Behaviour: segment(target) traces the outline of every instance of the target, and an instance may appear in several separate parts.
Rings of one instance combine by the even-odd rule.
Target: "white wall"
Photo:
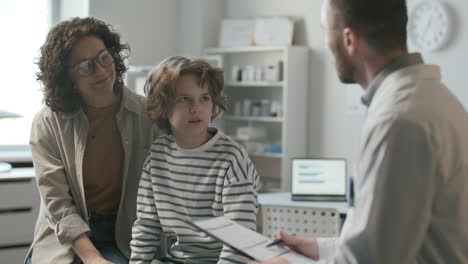
[[[168,56],[176,55],[199,56],[203,54],[203,48],[217,45],[218,37],[219,22],[224,16],[224,1],[216,0],[143,0],[134,1],[122,0],[89,0],[89,15],[99,17],[116,26],[132,49],[132,55],[129,60],[129,65],[155,65]]]
[[[88,16],[89,6],[89,1],[86,0],[82,1],[76,1],[56,0],[55,0],[50,1],[54,4],[54,8],[58,8],[59,15],[58,20],[66,20],[72,17],[77,17],[75,16],[84,17]]]
[[[466,16],[468,12],[468,1],[454,0],[442,0],[449,9],[449,10],[452,15],[452,22],[454,23],[452,27],[452,38],[443,49],[435,52],[428,53],[424,53],[424,58],[427,63],[433,63],[441,66],[442,74],[442,78],[445,83],[455,94],[462,102],[467,109],[468,107],[468,85],[465,78],[467,73],[468,51],[467,49],[468,45],[468,20]],[[409,0],[409,7],[411,8],[420,2],[415,0]],[[415,50],[411,42],[409,42],[410,49]]]
[[[89,0],[89,15],[101,18],[114,25],[122,35],[125,41],[129,43],[132,51],[129,60],[129,65],[153,65],[159,62],[167,56],[174,55],[178,53],[177,49],[178,33],[177,29],[180,18],[177,14],[179,1],[171,0],[139,0],[135,1],[121,0]]]
[[[340,83],[336,76],[334,67],[331,62],[331,57],[325,47],[323,31],[320,27],[320,7],[322,1],[298,0],[285,1],[279,0],[226,0],[226,17],[246,17],[268,15],[289,15],[297,18],[296,44],[309,46],[311,50],[309,65],[309,131],[310,138],[309,147],[309,156],[347,157],[354,164],[357,154],[360,137],[360,131],[363,123],[362,119],[355,119],[348,117],[345,108],[346,102],[346,95],[350,88]],[[454,28],[455,32],[454,37],[446,48],[436,52],[423,54],[426,62],[441,65],[443,79],[452,91],[457,95],[464,105],[468,108],[468,86],[465,81],[466,70],[468,39],[467,31],[468,21],[462,14],[468,12],[468,1],[452,0],[441,0],[449,6],[456,21]],[[408,0],[408,5],[411,9],[415,4],[426,0]],[[355,96],[356,92],[352,90],[351,94]],[[410,42],[410,50],[414,50]],[[350,89],[356,89],[355,85]]]
[[[218,43],[219,24],[224,16],[224,1],[216,0],[179,0],[179,6],[178,15],[179,19],[178,30],[178,51],[181,56],[201,56],[205,47],[215,47]]]

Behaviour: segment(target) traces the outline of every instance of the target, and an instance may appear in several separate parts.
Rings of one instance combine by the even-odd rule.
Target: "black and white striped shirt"
[[[250,158],[244,148],[221,132],[214,129],[215,135],[206,143],[194,149],[183,149],[177,145],[172,135],[162,136],[153,142],[150,155],[145,162],[139,188],[137,202],[137,219],[133,226],[131,247],[132,251],[130,263],[149,263],[155,258],[159,257],[161,238],[161,234],[175,238],[176,242],[171,245],[167,252],[170,257],[181,259],[194,259],[211,263],[245,263],[247,259],[226,246],[187,225],[184,221],[204,219],[224,215],[241,224],[251,229],[256,230],[257,192],[259,185],[259,177]]]

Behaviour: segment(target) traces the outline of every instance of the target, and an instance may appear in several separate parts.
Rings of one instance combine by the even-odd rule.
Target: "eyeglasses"
[[[83,60],[84,61],[79,62],[71,67],[72,70],[78,72],[78,73],[81,77],[85,77],[90,75],[94,73],[96,69],[96,62],[98,63],[104,68],[108,67],[114,63],[113,57],[111,53],[106,49],[103,49],[103,50],[99,52],[97,56],[95,58]]]

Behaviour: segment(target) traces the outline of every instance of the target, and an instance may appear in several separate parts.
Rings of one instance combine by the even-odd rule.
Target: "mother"
[[[34,240],[27,257],[28,263],[76,263],[81,261],[85,263],[126,263],[130,252],[131,228],[135,218],[137,189],[142,167],[154,134],[145,112],[146,105],[143,97],[137,95],[124,86],[123,77],[126,70],[123,60],[129,56],[129,46],[121,43],[119,34],[109,25],[95,18],[74,18],[58,24],[50,31],[42,48],[39,63],[38,79],[43,85],[45,106],[36,116],[33,122],[30,141],[37,182],[41,197],[41,208],[36,225]]]

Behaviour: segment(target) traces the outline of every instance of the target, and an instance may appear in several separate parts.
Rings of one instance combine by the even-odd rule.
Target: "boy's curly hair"
[[[148,104],[147,109],[149,118],[163,131],[168,134],[172,133],[170,124],[168,119],[168,115],[175,101],[175,84],[182,76],[191,74],[196,76],[199,80],[199,86],[207,84],[209,92],[213,102],[213,112],[211,120],[214,120],[222,114],[226,109],[227,102],[226,98],[222,93],[224,86],[223,70],[212,66],[207,62],[201,59],[190,59],[179,56],[174,56],[166,59],[157,66],[148,74],[144,89],[148,99]]]

